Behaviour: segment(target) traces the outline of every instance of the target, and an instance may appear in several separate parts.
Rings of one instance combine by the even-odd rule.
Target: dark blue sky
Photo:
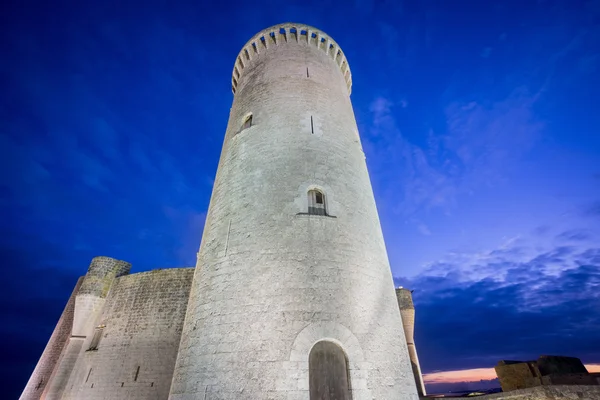
[[[158,268],[194,265],[232,98],[230,84],[232,65],[243,44],[260,29],[289,20],[316,26],[331,35],[346,53],[354,78],[352,98],[367,159],[396,282],[412,287],[417,309],[416,336],[424,372],[489,367],[502,358],[533,358],[545,353],[578,356],[586,363],[600,363],[600,116],[597,93],[600,89],[600,0],[382,1],[188,2],[146,2],[3,2],[0,14],[0,250],[4,286],[0,292],[2,376],[13,398],[23,387],[48,338],[78,276],[84,273],[92,256],[105,255],[131,261],[135,272]]]

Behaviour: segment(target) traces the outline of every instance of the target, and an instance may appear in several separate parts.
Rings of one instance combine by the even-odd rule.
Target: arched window
[[[325,197],[324,193],[315,189],[313,189],[308,192],[308,214],[315,215],[327,215],[326,208]]]
[[[245,118],[240,131],[242,131],[252,126],[252,114],[250,114]]]
[[[348,374],[348,363],[345,355],[343,351],[339,346],[332,342],[326,341],[319,341],[313,347],[309,355],[309,380],[310,400],[351,400],[350,384]]]

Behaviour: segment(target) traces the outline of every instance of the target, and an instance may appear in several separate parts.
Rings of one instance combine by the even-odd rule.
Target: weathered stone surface
[[[556,386],[541,386],[493,394],[474,397],[467,397],[471,399],[475,398],[479,400],[556,400],[561,399],[584,400],[600,400],[600,386],[566,385],[560,385]],[[460,398],[468,398],[466,397],[457,397]]]
[[[349,95],[350,73],[343,53],[327,35],[311,27],[288,24],[264,30],[247,44],[236,64],[234,88],[235,94],[206,222],[171,392],[170,399],[309,399],[308,361],[310,349],[318,340],[330,340],[339,345],[348,356],[353,399],[417,399],[417,394],[376,207]],[[325,194],[326,215],[308,215],[308,194],[312,188]],[[241,130],[250,112],[253,126]]]
[[[501,361],[495,366],[495,370],[502,388],[504,392],[537,386],[546,385],[559,385],[563,384],[586,385],[596,385],[600,384],[599,380],[588,372],[580,359],[573,357],[541,355],[536,361],[511,361],[505,360]]]
[[[32,374],[19,400],[36,400],[40,399],[61,356],[63,350],[68,343],[72,328],[73,322],[75,302],[75,297],[82,283],[83,277],[79,278],[71,295],[41,357]]]
[[[322,32],[308,26],[284,24],[263,31],[246,44],[236,62],[232,84],[235,94],[196,269],[172,269],[129,275],[130,263],[106,257],[95,257],[75,296],[69,333],[59,335],[65,343],[42,397],[46,399],[163,399],[309,400],[310,370],[320,370],[308,361],[316,342],[325,341],[346,357],[351,400],[418,399],[377,211],[349,95],[352,81],[348,64],[338,44]]]
[[[151,271],[117,278],[109,292],[97,325],[104,326],[100,343],[96,351],[86,351],[89,347],[92,335],[88,334],[62,399],[166,399],[169,390],[194,270],[190,268],[177,268]]]

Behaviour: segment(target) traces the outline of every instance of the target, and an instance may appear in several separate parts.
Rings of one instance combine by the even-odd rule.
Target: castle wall
[[[75,298],[84,277],[80,277],[77,282],[73,291],[49,340],[19,400],[36,400],[40,398],[49,381],[63,350],[68,343],[73,323]]]
[[[115,280],[107,296],[97,325],[103,326],[101,338],[96,350],[89,350],[92,335],[88,334],[62,399],[166,399],[169,391],[194,269],[188,268],[159,270],[123,276]]]
[[[83,337],[70,337],[53,372],[52,376],[41,397],[44,400],[60,400],[62,396],[73,371],[75,365],[82,350],[85,338]]]
[[[89,335],[94,332],[94,325],[102,310],[107,294],[116,278],[128,273],[131,267],[130,263],[108,257],[100,256],[92,259],[87,272],[83,279],[75,297],[72,325],[69,338],[55,367],[50,380],[41,397],[45,400],[57,400],[61,399],[74,367],[81,354],[85,341],[90,339]]]
[[[541,385],[541,375],[535,361],[523,362],[507,362],[501,361],[494,367],[503,391],[509,391]]]
[[[540,386],[486,395],[475,397],[477,400],[555,400],[564,399],[574,400],[578,399],[589,400],[600,400],[600,386],[572,385],[558,385],[556,386]],[[460,397],[461,399],[467,397]],[[470,399],[474,398],[468,397]]]
[[[600,384],[600,379],[589,373],[579,358],[572,357],[542,355],[535,361],[527,361],[523,362],[502,360],[494,367],[503,391],[507,392],[509,391],[543,385],[562,385],[566,384],[577,385],[596,385]]]
[[[339,345],[347,355],[353,400],[370,399],[416,399],[417,395],[378,216],[349,96],[349,80],[344,57],[335,43],[313,28],[298,26],[296,35],[290,33],[291,25],[287,25],[287,40],[279,34],[280,25],[264,33],[266,43],[257,37],[258,55],[249,43],[250,54],[241,60],[245,67],[234,83],[235,96],[208,213],[170,399],[309,399],[308,355],[316,340],[330,340]],[[308,215],[307,191],[317,187],[325,193],[328,216]],[[241,130],[245,116],[253,114],[252,127]]]

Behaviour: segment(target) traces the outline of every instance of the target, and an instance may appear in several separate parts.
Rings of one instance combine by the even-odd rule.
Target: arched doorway
[[[348,374],[348,365],[346,357],[342,349],[334,343],[329,341],[319,341],[312,348],[309,355],[309,378],[310,400],[351,400],[350,388]]]

